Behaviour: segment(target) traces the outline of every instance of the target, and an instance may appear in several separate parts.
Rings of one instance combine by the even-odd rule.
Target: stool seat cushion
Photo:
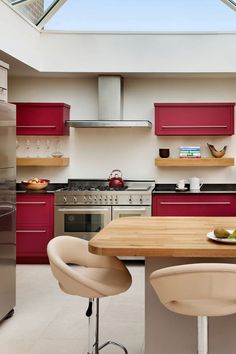
[[[174,312],[185,315],[196,316],[221,316],[236,313],[236,264],[214,263],[200,263],[198,264],[191,264],[169,267],[154,271],[150,276],[150,281],[160,300],[166,308]]]
[[[68,236],[58,236],[51,240],[48,245],[47,250],[52,272],[56,279],[58,280],[60,287],[64,292],[72,295],[76,295],[88,298],[97,298],[119,294],[125,291],[130,287],[132,280],[130,273],[123,263],[117,257],[99,256],[89,253],[88,248],[88,242],[79,238]]]

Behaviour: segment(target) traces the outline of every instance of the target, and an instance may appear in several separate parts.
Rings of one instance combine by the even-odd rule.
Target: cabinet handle
[[[23,126],[16,126],[16,128],[39,128],[37,129],[44,128],[56,128],[56,126],[28,126],[30,125],[25,126],[21,125]]]
[[[232,203],[227,201],[225,202],[160,202],[161,205],[229,205]]]
[[[7,91],[7,88],[3,87],[0,86],[0,90],[3,91],[3,90]]]
[[[16,202],[16,204],[25,205],[39,205],[46,204],[46,202]]]
[[[113,211],[117,212],[118,211],[120,212],[124,211],[133,212],[138,212],[145,211],[148,209],[144,208],[138,208],[134,209],[124,208],[125,209],[119,208],[113,208]]]
[[[46,233],[47,230],[16,230],[17,233],[32,233],[30,232],[39,233]]]
[[[182,126],[161,126],[161,128],[168,129],[177,128],[181,128],[179,129],[184,128],[226,128],[229,126],[225,125],[212,125],[206,126],[208,125],[202,126],[204,125],[195,126],[191,125],[191,126],[184,125]]]
[[[57,209],[57,211],[62,212],[89,212],[91,215],[91,212],[105,212],[109,211],[109,208],[105,209],[106,208],[102,209],[80,209],[76,208],[72,209],[60,208],[61,209]]]

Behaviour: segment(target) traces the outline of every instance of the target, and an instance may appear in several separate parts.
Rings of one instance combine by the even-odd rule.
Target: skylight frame
[[[44,28],[43,27],[55,14],[65,3],[68,0],[54,0],[47,8],[44,12],[43,15],[39,18],[35,24],[35,26],[39,28],[40,29]],[[30,2],[34,2],[36,0],[16,0],[10,3],[13,7],[22,6]]]

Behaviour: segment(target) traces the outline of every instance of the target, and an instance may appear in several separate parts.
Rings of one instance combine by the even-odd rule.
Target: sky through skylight
[[[236,31],[236,12],[228,7],[220,0],[123,0],[68,0],[45,26],[46,30],[105,31]],[[45,0],[46,6],[52,2],[51,0]]]

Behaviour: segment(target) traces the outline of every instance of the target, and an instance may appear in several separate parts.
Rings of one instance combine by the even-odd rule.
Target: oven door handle
[[[63,208],[59,208],[58,211],[61,212],[78,212],[76,211],[83,212],[89,212],[91,213],[92,211],[97,212],[102,212],[106,211],[105,212],[109,211],[109,208],[97,209],[78,209],[74,208],[70,209]]]
[[[128,208],[122,208],[124,209],[120,208],[113,208],[113,211],[128,211],[135,212],[146,211],[147,209],[143,207],[139,208],[132,209]]]

